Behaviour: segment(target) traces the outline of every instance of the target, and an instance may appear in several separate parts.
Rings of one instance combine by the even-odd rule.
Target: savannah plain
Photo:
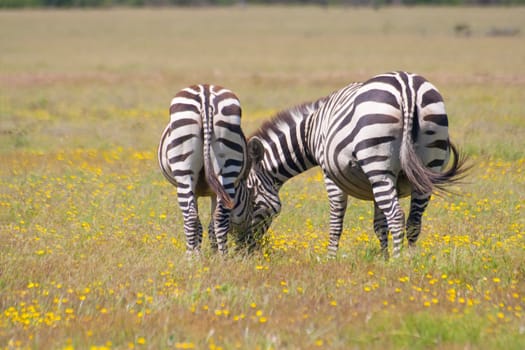
[[[525,349],[525,7],[401,7],[376,9],[352,7],[252,7],[77,10],[20,10],[0,11],[0,349],[515,349]],[[188,260],[175,189],[159,173],[155,149],[167,120],[170,99],[178,90],[193,83],[215,83],[235,90],[243,105],[243,128],[248,136],[279,110],[320,97],[351,82],[392,70],[406,70],[422,74],[441,90],[448,109],[451,139],[468,154],[473,168],[463,184],[452,187],[456,195],[434,196],[426,213],[418,247],[389,262],[382,259],[372,226],[372,204],[350,199],[338,259],[327,259],[328,204],[319,172],[316,168],[289,181],[280,192],[284,208],[265,238],[263,251],[248,257],[232,253],[225,259],[212,254],[205,235],[201,257]],[[201,218],[206,228],[210,216],[208,198],[200,199]]]

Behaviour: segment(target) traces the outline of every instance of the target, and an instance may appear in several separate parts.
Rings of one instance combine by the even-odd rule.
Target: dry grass
[[[8,39],[0,41],[0,298],[0,348],[110,349],[186,348],[231,349],[387,348],[436,349],[490,348],[522,349],[525,344],[525,165],[524,143],[525,59],[523,8],[394,8],[390,9],[250,7],[246,8],[82,11],[0,11],[0,32]],[[419,247],[390,262],[382,261],[372,227],[371,203],[352,200],[349,206],[338,260],[326,260],[328,209],[319,171],[313,170],[287,183],[282,191],[283,211],[270,230],[266,250],[256,256],[219,259],[205,247],[201,259],[185,259],[182,219],[176,205],[174,189],[160,176],[154,154],[161,130],[167,122],[167,106],[172,95],[182,87],[195,82],[212,82],[228,86],[240,96],[244,111],[243,127],[249,134],[276,110],[325,94],[346,84],[393,68],[419,72],[435,82],[445,96],[450,117],[452,139],[471,154],[476,165],[460,197],[437,198],[430,202]],[[517,27],[522,34],[511,38],[486,36],[491,29]],[[456,37],[453,27],[467,22],[473,34],[469,37]],[[209,219],[208,204],[203,199],[200,212],[204,222]]]

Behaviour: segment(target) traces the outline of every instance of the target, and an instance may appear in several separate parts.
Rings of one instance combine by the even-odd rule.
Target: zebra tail
[[[214,170],[211,158],[211,144],[213,133],[213,122],[212,118],[213,114],[205,106],[202,117],[203,123],[203,127],[204,149],[203,148],[204,165],[207,183],[220,199],[227,208],[232,209],[234,205],[233,201],[220,182]]]
[[[171,172],[169,168],[167,156],[167,145],[164,143],[171,130],[171,125],[169,124],[164,130],[162,134],[158,149],[158,159],[161,170],[164,176],[172,185],[177,186],[177,182],[175,180],[171,175]]]
[[[401,152],[400,157],[401,163],[401,167],[405,175],[412,185],[415,190],[420,193],[445,192],[451,192],[445,187],[455,183],[460,183],[472,166],[467,164],[468,157],[463,153],[459,151],[455,145],[448,140],[448,145],[453,157],[452,164],[443,172],[437,172],[430,169],[424,165],[414,149],[414,143],[411,135],[413,124],[413,119],[415,115],[414,110],[410,111],[405,108],[403,112],[404,123],[403,124],[403,139],[401,143]]]
[[[416,105],[415,96],[410,97],[401,95],[401,109],[403,117],[403,125],[400,155],[400,159],[401,167],[405,175],[412,185],[415,190],[421,193],[430,193],[434,190],[434,185],[431,177],[427,169],[423,165],[414,148],[414,142],[412,136],[412,130],[414,121]]]
[[[462,180],[467,176],[472,167],[472,164],[469,164],[467,155],[459,150],[454,144],[449,141],[449,146],[453,156],[452,164],[448,166],[446,171],[437,173],[429,170],[431,169],[426,168],[432,175],[431,179],[437,190],[441,192],[451,192],[445,187],[448,185],[464,182]]]

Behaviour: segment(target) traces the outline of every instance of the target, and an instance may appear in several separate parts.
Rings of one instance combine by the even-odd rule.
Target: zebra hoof
[[[201,253],[200,249],[190,249],[186,250],[186,256],[187,260],[192,260],[198,258],[200,258],[201,254]]]
[[[329,250],[327,254],[327,258],[330,259],[336,259],[337,257],[337,251],[335,251]]]

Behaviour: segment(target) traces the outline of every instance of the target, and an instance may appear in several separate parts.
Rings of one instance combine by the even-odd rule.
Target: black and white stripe
[[[353,83],[320,100],[284,111],[261,127],[249,141],[249,152],[262,161],[253,165],[248,184],[254,188],[254,216],[252,224],[258,238],[264,233],[280,210],[279,188],[290,178],[316,165],[320,166],[324,174],[330,205],[330,229],[329,254],[336,255],[349,195],[360,199],[375,201],[374,229],[384,252],[388,257],[388,231],[393,235],[393,255],[399,255],[406,227],[409,245],[416,244],[421,228],[421,218],[434,190],[442,190],[443,186],[459,179],[466,169],[464,159],[449,140],[447,115],[441,95],[433,85],[421,76],[404,72],[394,72],[379,75],[363,83]],[[411,195],[410,213],[407,222],[399,203],[399,198]],[[448,164],[451,151],[453,153],[452,164]]]
[[[250,200],[246,185],[246,179],[248,172],[246,140],[241,128],[241,108],[239,100],[233,92],[220,86],[204,84],[190,86],[177,93],[170,103],[170,121],[162,135],[158,150],[159,164],[163,174],[177,189],[178,202],[182,212],[188,252],[199,250],[202,240],[202,226],[198,216],[198,196],[211,196],[212,221],[209,227],[209,235],[212,248],[217,249],[222,253],[227,252],[227,235],[231,225],[241,233],[245,234],[247,223],[250,219],[250,207],[241,204]]]

